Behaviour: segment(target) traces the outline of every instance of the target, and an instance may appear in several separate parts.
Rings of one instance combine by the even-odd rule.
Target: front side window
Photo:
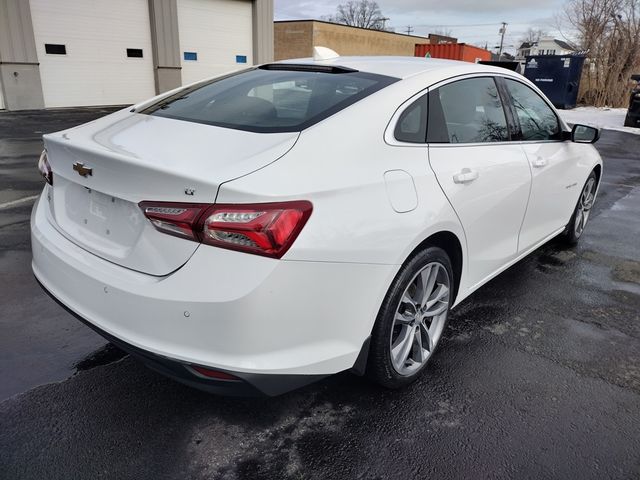
[[[517,81],[509,79],[505,79],[521,128],[522,136],[522,140],[528,141],[547,140],[554,140],[559,139],[560,133],[560,128],[557,116],[545,101],[533,90],[529,87]]]
[[[507,123],[501,100],[494,79],[487,77],[480,77],[457,81],[443,86],[430,93],[429,100],[428,141],[432,143],[480,143],[505,141],[509,140]]]
[[[146,109],[142,113],[187,121],[256,132],[279,132],[300,131],[335,113],[398,80],[396,78],[350,70],[332,70],[329,66],[324,70],[302,65],[274,64],[273,69],[268,66],[248,70],[193,87]]]

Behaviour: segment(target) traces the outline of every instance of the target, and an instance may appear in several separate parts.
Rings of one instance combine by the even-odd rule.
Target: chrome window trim
[[[496,77],[510,79],[522,84],[535,92],[551,109],[558,120],[561,130],[569,130],[566,124],[558,114],[555,108],[535,85],[529,85],[516,76],[505,72],[479,72],[463,74],[445,79],[428,86],[414,94],[397,108],[390,119],[388,123],[383,136],[385,143],[391,146],[410,147],[449,147],[472,146],[527,144],[525,145],[563,142],[563,140],[514,140],[495,142],[453,143],[419,143],[405,142],[397,140],[394,133],[399,119],[406,109],[411,106],[414,102],[431,91],[453,82],[473,78],[478,78],[489,77],[495,80]]]

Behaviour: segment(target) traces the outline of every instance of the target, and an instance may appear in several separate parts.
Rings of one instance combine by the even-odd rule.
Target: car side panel
[[[567,141],[551,141],[549,142],[523,142],[522,147],[531,165],[532,177],[532,185],[529,203],[519,238],[518,251],[523,252],[559,228],[564,227],[569,221],[584,183],[597,162],[592,145],[579,144]]]
[[[452,145],[429,145],[430,164],[437,176],[441,186],[459,217],[465,232],[468,243],[469,282],[472,286],[478,284],[516,256],[518,235],[525,213],[529,196],[531,176],[526,159],[518,144],[504,143],[496,144]],[[460,173],[464,168],[477,173],[478,178],[468,183],[462,184],[454,182],[454,176]]]
[[[283,260],[299,260],[389,264],[401,265],[413,249],[431,234],[445,229],[457,235],[464,247],[464,236],[458,220],[429,167],[425,146],[394,146],[384,143],[383,134],[394,107],[377,100],[374,95],[303,132],[294,148],[280,160],[250,175],[222,184],[217,202],[253,202],[296,199],[310,200],[313,205],[313,214]],[[402,178],[409,176],[415,187],[416,204],[399,213],[385,176],[389,171],[403,171]]]

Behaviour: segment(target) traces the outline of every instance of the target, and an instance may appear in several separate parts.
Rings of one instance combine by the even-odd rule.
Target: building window
[[[197,52],[183,52],[183,57],[185,61],[197,61]]]
[[[45,50],[46,54],[62,55],[66,55],[66,45],[62,44],[45,44]]]
[[[245,55],[236,55],[236,63],[247,63],[247,56]]]
[[[143,51],[142,49],[128,48],[126,49],[127,55],[127,57],[134,58],[143,58]]]

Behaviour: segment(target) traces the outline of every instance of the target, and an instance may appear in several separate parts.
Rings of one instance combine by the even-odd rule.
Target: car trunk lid
[[[44,136],[45,146],[53,173],[53,185],[50,206],[54,226],[69,239],[84,249],[111,262],[138,271],[159,276],[168,274],[182,266],[198,247],[198,243],[159,233],[145,217],[138,205],[140,201],[158,201],[204,203],[213,204],[220,184],[252,172],[276,160],[291,149],[298,137],[296,132],[269,134],[249,132],[121,111],[80,127]]]

